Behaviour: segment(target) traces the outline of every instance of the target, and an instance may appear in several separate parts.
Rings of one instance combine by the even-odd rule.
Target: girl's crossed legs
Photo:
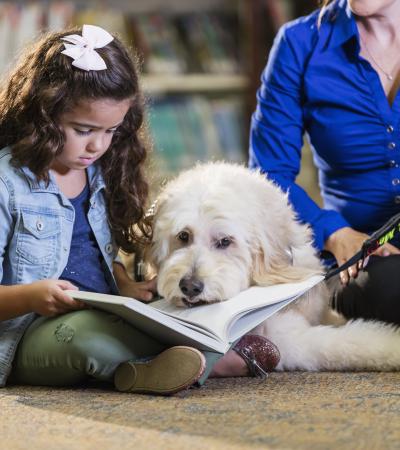
[[[103,381],[113,382],[115,371],[120,364],[129,361],[147,360],[161,353],[166,347],[144,333],[138,330],[117,316],[105,312],[94,310],[81,310],[51,318],[41,317],[35,320],[27,330],[19,345],[15,359],[10,381],[16,383],[34,385],[61,386],[72,386],[92,378]],[[210,352],[205,354],[206,362],[206,368],[199,382],[204,382],[216,361],[220,358],[220,354]],[[193,363],[198,364],[199,355],[204,360],[198,351],[178,352],[178,363],[184,363],[185,358],[197,358]],[[172,375],[176,378],[173,381],[180,385],[179,373],[184,367],[174,367]],[[142,391],[152,392],[152,386],[146,386]],[[198,365],[198,369],[190,368],[194,375],[201,369]],[[165,363],[161,368],[165,369]],[[164,373],[160,377],[168,375]]]

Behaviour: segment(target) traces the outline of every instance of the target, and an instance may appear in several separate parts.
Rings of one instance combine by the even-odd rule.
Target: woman
[[[321,10],[285,25],[280,31],[274,43],[258,94],[258,105],[252,120],[250,148],[250,166],[263,171],[289,193],[289,198],[302,221],[309,223],[313,230],[315,246],[320,250],[326,250],[333,254],[339,266],[357,252],[367,236],[400,210],[400,99],[398,94],[400,77],[400,0],[324,0]],[[377,251],[364,271],[353,265],[333,282],[333,304],[346,316],[378,319],[400,324],[400,278],[395,274],[400,261],[399,242],[392,241]],[[318,169],[324,208],[319,208],[295,182],[300,166],[303,132],[308,134]]]

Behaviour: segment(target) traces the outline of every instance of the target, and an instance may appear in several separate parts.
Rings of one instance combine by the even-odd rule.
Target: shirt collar
[[[105,184],[100,165],[100,163],[96,163],[91,165],[87,168],[88,179],[92,194],[100,190],[101,189],[105,188]]]
[[[37,180],[36,175],[27,167],[25,166],[20,168],[26,177],[30,187],[32,191],[39,192],[44,192],[42,191],[57,193],[60,191],[57,185],[51,172],[50,171],[49,177],[49,181],[48,185],[44,180]],[[105,183],[103,178],[99,164],[92,164],[87,168],[88,180],[92,194],[105,187]]]
[[[358,32],[353,13],[351,11],[347,0],[338,0],[327,6],[326,17],[333,15],[334,22],[332,28],[332,32],[329,41],[328,47],[337,47],[348,41],[352,38],[358,36]]]
[[[31,191],[40,192],[44,191],[57,193],[59,190],[51,173],[50,172],[50,177],[48,185],[45,180],[38,180],[35,174],[27,167],[23,166],[21,170],[24,174],[27,180],[30,187]]]

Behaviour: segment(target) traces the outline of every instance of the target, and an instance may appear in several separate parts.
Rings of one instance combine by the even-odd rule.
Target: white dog
[[[189,306],[226,300],[252,285],[265,285],[298,281],[323,270],[312,246],[310,229],[297,221],[285,194],[261,174],[237,165],[215,163],[198,166],[181,174],[164,188],[155,207],[153,241],[149,252],[151,261],[158,273],[158,290],[161,295],[179,305]],[[354,320],[348,322],[329,308],[329,296],[325,283],[320,283],[300,299],[265,321],[252,332],[264,335],[278,346],[282,358],[276,370],[400,370],[400,332],[396,327],[375,321]]]

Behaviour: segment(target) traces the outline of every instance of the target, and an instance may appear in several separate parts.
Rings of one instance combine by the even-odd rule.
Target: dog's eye
[[[216,242],[215,246],[219,249],[223,249],[229,247],[232,242],[232,239],[228,237],[224,237]]]
[[[188,243],[190,238],[190,236],[188,232],[186,231],[182,231],[177,235],[177,239],[183,243]]]

